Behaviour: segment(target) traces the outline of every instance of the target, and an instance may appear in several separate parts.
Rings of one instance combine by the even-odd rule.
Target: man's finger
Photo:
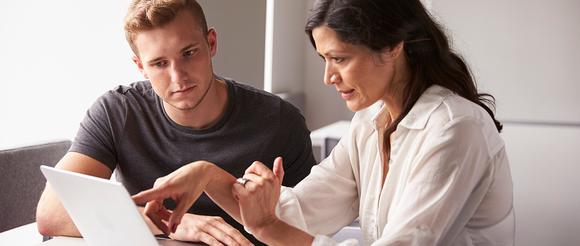
[[[169,210],[165,208],[164,208],[160,210],[158,214],[162,220],[167,221],[169,221],[171,214],[172,216],[172,211]]]
[[[170,234],[169,228],[167,226],[163,221],[163,218],[160,217],[161,213],[159,212],[165,210],[165,207],[161,208],[158,202],[159,201],[154,201],[147,203],[147,204],[145,208],[145,214],[155,225],[158,228],[166,235]]]
[[[185,200],[181,200],[181,199],[176,201],[177,204],[169,219],[169,225],[172,232],[176,232],[175,231],[177,227],[180,223],[182,218],[187,211],[191,205]]]
[[[210,225],[203,228],[204,232],[208,234],[220,242],[226,245],[233,245],[238,244],[229,234],[217,227],[219,223],[211,223]]]
[[[154,224],[158,229],[159,229],[167,236],[172,233],[169,230],[168,226],[163,221],[160,217],[155,214],[149,214],[148,217]]]
[[[204,232],[200,232],[199,240],[204,243],[211,246],[223,246],[223,244],[221,243],[216,239],[210,235]]]
[[[215,223],[214,226],[218,229],[225,233],[232,241],[231,243],[229,242],[224,241],[220,239],[220,241],[221,241],[229,245],[233,244],[233,242],[236,242],[241,245],[250,245],[251,243],[248,239],[241,234],[238,230],[225,222],[218,222],[220,223]]]

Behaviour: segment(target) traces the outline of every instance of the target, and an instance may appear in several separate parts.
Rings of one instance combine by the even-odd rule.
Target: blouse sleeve
[[[355,175],[351,160],[352,153],[349,147],[352,144],[350,134],[341,139],[329,156],[319,164],[313,167],[310,174],[293,188],[283,187],[277,209],[278,217],[286,222],[307,232],[313,235],[321,234],[324,235],[330,235],[335,233],[345,226],[352,223],[358,216],[359,199],[357,182],[355,179]]]

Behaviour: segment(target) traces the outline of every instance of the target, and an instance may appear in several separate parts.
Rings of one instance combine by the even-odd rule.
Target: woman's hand
[[[232,187],[232,192],[238,201],[240,211],[240,215],[244,225],[248,229],[257,236],[262,229],[275,224],[278,220],[275,211],[280,194],[281,186],[284,174],[282,160],[281,156],[275,159],[273,167],[274,172],[260,162],[256,161],[245,171],[244,178],[248,180],[244,185],[237,183]]]
[[[159,229],[168,235],[175,232],[184,215],[202,193],[212,175],[205,173],[213,164],[205,161],[197,161],[180,168],[168,175],[157,179],[154,184],[153,188],[141,192],[133,196],[134,203],[140,204],[147,203],[145,207],[145,213]],[[175,210],[171,211],[163,206],[163,201],[169,198],[174,199],[176,206]]]

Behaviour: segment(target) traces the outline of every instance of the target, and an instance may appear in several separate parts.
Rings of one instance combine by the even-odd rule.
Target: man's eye
[[[194,50],[189,50],[184,52],[184,56],[186,57],[190,57],[195,55],[197,52],[197,50],[193,49]]]
[[[153,66],[158,67],[165,67],[167,65],[167,61],[159,61],[155,63],[154,62]]]

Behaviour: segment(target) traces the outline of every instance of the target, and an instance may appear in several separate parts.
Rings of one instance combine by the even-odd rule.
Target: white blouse
[[[294,188],[283,187],[277,210],[278,216],[283,220],[316,236],[313,245],[357,245],[357,240],[348,240],[340,243],[334,242],[327,235],[332,235],[359,217],[365,245],[513,245],[515,229],[511,175],[504,145],[489,114],[482,108],[445,88],[436,85],[429,88],[420,98],[392,135],[389,168],[385,182],[381,186],[383,170],[375,121],[383,106],[381,102],[355,114],[347,135],[343,136],[328,158],[312,169],[311,174]]]

